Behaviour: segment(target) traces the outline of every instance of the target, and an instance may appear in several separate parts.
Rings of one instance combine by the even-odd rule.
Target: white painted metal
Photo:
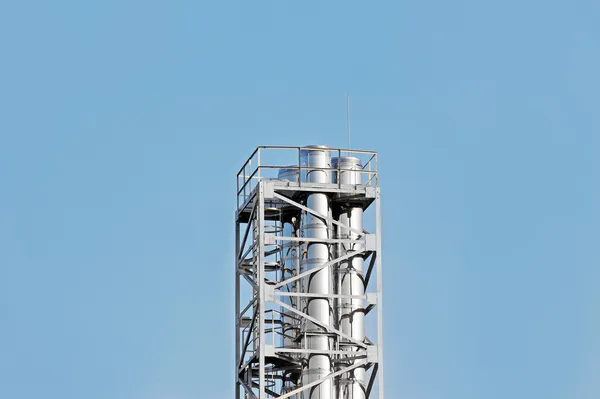
[[[338,318],[338,324],[340,331],[361,342],[365,340],[364,313],[364,300],[360,298],[349,299],[343,298],[337,301],[338,306],[336,314]],[[349,296],[364,295],[364,259],[360,256],[356,256],[340,262],[337,275],[337,281],[340,294]],[[365,367],[361,366],[354,369],[340,378],[339,383],[339,399],[364,399],[366,386]],[[356,231],[363,231],[363,209],[359,206],[349,206],[341,208],[339,223],[352,229],[336,226],[338,239],[350,239],[355,240],[359,237]],[[333,182],[353,185],[361,183],[361,171],[362,167],[359,159],[354,157],[333,158],[333,167],[341,171],[334,173]],[[364,250],[364,244],[360,243],[337,245],[337,255],[342,256],[352,251]],[[361,349],[355,345],[348,344],[343,347],[349,351],[357,351]]]
[[[331,158],[328,148],[321,146],[315,146],[308,150],[303,150],[301,162],[303,167],[311,168],[302,171],[303,181],[314,183],[331,183],[331,172],[327,170],[316,170],[312,168],[331,168]],[[324,354],[312,354],[307,356],[305,366],[302,372],[302,384],[306,385],[326,377],[333,372],[330,355]],[[307,322],[303,332],[304,336],[303,344],[307,350],[333,350],[332,339],[322,327],[311,322]],[[332,276],[330,267],[326,267],[304,279],[305,292],[316,294],[332,294]],[[310,213],[304,213],[302,223],[302,235],[307,238],[327,239],[331,238],[329,223],[322,218],[316,217]],[[307,245],[306,252],[306,258],[301,261],[304,265],[304,269],[309,270],[324,264],[330,261],[329,244],[319,242],[312,242]],[[325,325],[330,325],[332,320],[331,305],[329,298],[310,298],[307,302],[307,314]],[[307,197],[307,207],[323,215],[330,215],[329,199],[326,193],[313,193]],[[332,378],[326,381],[307,392],[303,392],[302,399],[333,399],[333,389]]]

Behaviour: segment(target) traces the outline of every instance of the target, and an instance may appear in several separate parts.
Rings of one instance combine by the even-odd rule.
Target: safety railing
[[[322,147],[270,146],[258,146],[246,161],[237,174],[237,206],[243,205],[261,180],[286,180],[290,182],[298,183],[299,187],[308,182],[307,175],[313,171],[330,171],[332,176],[331,183],[341,188],[342,182],[341,178],[334,179],[333,176],[340,176],[342,172],[356,172],[359,177],[356,185],[378,186],[378,156],[377,152],[372,151]],[[316,167],[309,165],[307,161],[303,159],[303,154],[311,151],[328,152],[330,159],[336,158],[352,157],[355,163],[352,168],[343,168],[345,162],[337,162],[336,167]]]

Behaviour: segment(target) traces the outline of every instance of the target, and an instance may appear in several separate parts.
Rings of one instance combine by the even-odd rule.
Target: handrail
[[[246,181],[245,181],[243,185],[238,192],[238,195],[240,195],[246,186],[248,182],[249,182],[254,178],[258,171],[258,167],[257,167],[252,174],[248,176]]]
[[[374,153],[365,164],[366,165],[363,165],[362,169],[364,170],[365,167],[370,164],[372,160],[376,157],[377,153]]]
[[[245,167],[258,151],[258,149],[261,147],[257,147],[254,151],[246,161],[240,169],[237,174],[239,176],[241,172],[242,172]]]
[[[285,149],[308,150],[315,150],[315,147],[291,146],[283,146],[265,145],[257,146],[256,148],[248,158],[241,168],[239,170],[237,173],[238,177],[245,167],[254,156],[258,153],[259,149]],[[351,154],[355,153],[358,154],[367,154],[376,155],[377,153],[376,151],[355,149],[337,148],[328,147],[321,150],[332,152],[339,152],[337,153],[345,152]],[[367,162],[367,163],[371,161],[372,157]]]
[[[370,150],[350,149],[345,148],[323,147],[325,148],[298,146],[281,146],[264,145],[256,147],[257,149],[261,148],[266,149],[289,149],[312,150],[320,150],[333,152],[335,151],[339,151],[347,153],[356,153],[371,154],[375,154],[378,152]]]
[[[359,172],[361,177],[359,185],[378,186],[378,152],[367,150],[324,147],[322,148],[316,147],[262,145],[255,148],[238,172],[236,185],[238,201],[242,198],[242,203],[246,200],[253,190],[252,187],[248,190],[251,181],[256,179],[258,182],[266,177],[261,172],[261,170],[284,169],[294,170],[298,172],[298,177],[296,181],[299,185],[303,184],[301,176],[315,170],[341,173],[342,172]],[[325,151],[331,154],[332,157],[336,155],[340,159],[344,153],[347,156],[370,155],[369,160],[362,159],[363,165],[358,169],[351,169],[341,168],[341,162],[335,167],[326,168],[307,166],[302,166],[302,151]],[[269,156],[268,150],[293,150],[297,151],[297,157],[295,166],[293,160],[290,164],[278,165],[268,163],[261,164],[265,158],[265,155]],[[256,166],[251,169],[249,167],[254,161]],[[341,179],[337,185],[341,188]],[[366,179],[366,183],[362,183],[364,178]],[[295,159],[292,154],[291,159]]]

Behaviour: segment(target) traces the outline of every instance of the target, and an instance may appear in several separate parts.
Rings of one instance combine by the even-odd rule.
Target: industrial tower
[[[236,399],[365,399],[384,398],[383,367],[381,240],[380,193],[378,183],[378,154],[371,151],[337,149],[320,146],[297,147],[261,146],[256,149],[241,168],[237,176],[237,202],[235,236],[235,276],[236,304],[235,373]]]

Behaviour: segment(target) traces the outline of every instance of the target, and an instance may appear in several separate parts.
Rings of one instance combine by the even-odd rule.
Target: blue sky
[[[160,399],[231,398],[233,390],[233,213],[235,205],[235,173],[255,146],[263,144],[345,146],[345,92],[352,96],[352,147],[379,150],[384,219],[385,327],[387,399],[503,399],[507,398],[590,399],[600,397],[600,157],[600,4],[596,1],[417,1],[373,2],[339,1],[171,2],[123,1],[4,2],[0,11],[0,397],[15,399]]]

